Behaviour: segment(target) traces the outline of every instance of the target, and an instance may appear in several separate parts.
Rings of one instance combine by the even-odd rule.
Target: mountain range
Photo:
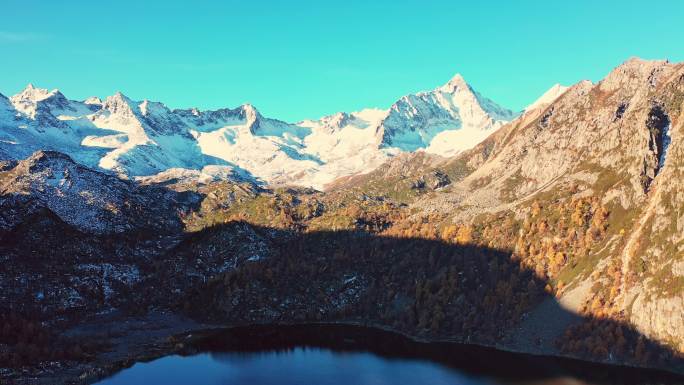
[[[684,79],[684,63],[631,58],[596,83],[584,80],[568,87],[556,85],[519,114],[508,111],[474,91],[459,75],[435,90],[402,97],[388,109],[343,113],[293,124],[266,118],[250,105],[214,111],[173,110],[152,101],[134,102],[119,93],[104,100],[69,101],[61,93],[29,87],[18,95],[0,98],[0,320],[0,363],[8,361],[7,377],[18,378],[29,369],[47,383],[92,382],[134,362],[164,355],[193,353],[191,343],[202,330],[245,325],[336,323],[377,327],[419,340],[479,344],[500,349],[684,373]]]
[[[213,111],[201,111],[197,109],[171,109],[158,102],[132,100],[119,92],[102,100],[94,96],[83,101],[68,100],[60,91],[36,88],[30,84],[21,92],[11,97],[0,96],[0,152],[5,158],[21,159],[40,149],[60,151],[86,166],[105,170],[130,178],[155,175],[164,172],[168,175],[187,175],[188,169],[207,178],[244,178],[270,185],[290,184],[322,188],[337,178],[367,172],[401,152],[424,151],[448,157],[472,147],[518,114],[504,108],[472,89],[459,74],[446,84],[431,91],[403,96],[386,110],[368,109],[357,112],[342,112],[315,120],[290,123],[265,117],[252,105],[246,104],[233,109],[226,108]],[[558,96],[564,88],[556,85],[534,103],[542,103]]]

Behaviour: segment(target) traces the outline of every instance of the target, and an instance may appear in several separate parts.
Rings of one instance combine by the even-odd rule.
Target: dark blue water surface
[[[168,356],[148,363],[138,363],[100,382],[101,385],[243,385],[440,385],[531,384],[538,385],[611,385],[684,384],[684,378],[663,372],[590,363],[574,360],[512,353],[478,346],[448,343],[420,343],[397,334],[365,327],[334,325],[300,325],[296,326],[257,326],[208,331],[193,335],[176,337],[188,348],[187,355]]]
[[[386,359],[370,353],[359,353],[335,352],[327,349],[298,347],[288,351],[252,353],[205,353],[189,357],[171,356],[147,363],[139,363],[100,383],[104,385],[134,385],[161,384],[172,385],[201,384],[206,385],[253,384],[303,385],[308,384],[333,385],[393,385],[404,384],[418,385],[489,384],[488,380],[471,378],[455,370],[428,361],[408,359]]]

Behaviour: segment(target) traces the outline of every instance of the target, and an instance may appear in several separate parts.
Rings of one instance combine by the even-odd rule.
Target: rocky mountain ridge
[[[516,244],[515,253],[544,271],[544,275],[569,292],[580,286],[591,287],[574,311],[626,320],[649,336],[668,343],[680,352],[684,347],[684,321],[681,305],[684,295],[684,279],[679,268],[684,257],[684,244],[680,235],[684,204],[681,198],[682,146],[681,142],[684,80],[683,64],[633,58],[619,66],[597,84],[585,81],[572,86],[553,102],[531,110],[499,130],[473,149],[454,159],[438,161],[422,173],[449,172],[456,166],[467,174],[439,191],[411,200],[410,207],[418,219],[428,213],[445,217],[446,222],[476,225],[495,218],[522,222],[521,236],[507,239],[507,245]],[[569,221],[586,226],[586,220],[579,218],[538,217],[543,230],[538,241],[525,228],[535,215],[547,208],[552,211],[564,203],[580,202],[588,198],[595,200],[595,209],[605,210],[608,223],[604,235],[593,234],[595,245],[584,244],[580,250],[568,249],[563,239],[577,239],[580,233],[568,233]],[[559,273],[548,272],[549,265],[561,261]]]

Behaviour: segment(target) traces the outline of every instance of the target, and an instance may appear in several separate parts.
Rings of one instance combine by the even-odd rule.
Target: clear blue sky
[[[507,107],[520,110],[557,81],[567,85],[583,79],[597,80],[630,56],[684,61],[684,1],[583,1],[453,1],[383,0],[307,1],[289,0],[273,1],[159,1],[125,0],[109,1],[3,0],[0,6],[0,93],[14,94],[30,82],[45,88],[59,88],[71,99],[109,95],[119,90],[136,100],[147,98],[167,103],[172,108],[196,106],[205,109],[252,103],[266,115],[292,121],[373,106],[385,108],[400,96],[441,85],[459,71],[476,90]]]

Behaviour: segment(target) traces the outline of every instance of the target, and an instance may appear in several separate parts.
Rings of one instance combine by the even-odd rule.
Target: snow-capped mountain
[[[382,134],[382,146],[397,147],[405,151],[413,151],[424,148],[429,152],[441,155],[451,155],[477,144],[495,129],[514,118],[516,114],[500,106],[476,92],[467,84],[461,75],[457,74],[445,85],[429,92],[423,92],[403,97],[391,106],[379,129]]]
[[[9,98],[0,95],[0,157],[21,159],[38,150],[53,150],[68,154],[79,163],[111,171],[125,177],[142,177],[164,172],[177,172],[181,175],[196,175],[181,170],[197,170],[204,176],[251,178],[270,184],[295,184],[321,188],[339,177],[370,171],[398,153],[423,150],[445,156],[452,155],[475,145],[516,115],[473,90],[459,74],[446,84],[431,91],[404,96],[386,110],[370,109],[348,113],[342,112],[316,120],[308,120],[293,124],[264,117],[252,105],[246,104],[234,109],[203,111],[195,109],[171,110],[162,103],[147,101],[134,101],[119,92],[102,100],[95,96],[82,101],[69,100],[58,90],[39,89],[29,84],[22,92]]]
[[[552,103],[557,99],[569,89],[569,87],[560,85],[561,84],[555,84],[524,110],[526,112],[532,111],[532,110],[545,107]]]
[[[451,156],[476,145],[505,123],[515,118],[517,114],[500,106],[476,92],[465,81],[459,73],[446,84],[431,91],[417,93],[402,97],[386,110],[370,109],[349,113],[339,113],[313,121],[302,121],[299,125],[312,128],[312,133],[305,141],[307,150],[326,162],[313,173],[308,173],[301,179],[312,185],[325,185],[338,177],[371,171],[391,157],[401,152],[425,151],[444,156]]]

